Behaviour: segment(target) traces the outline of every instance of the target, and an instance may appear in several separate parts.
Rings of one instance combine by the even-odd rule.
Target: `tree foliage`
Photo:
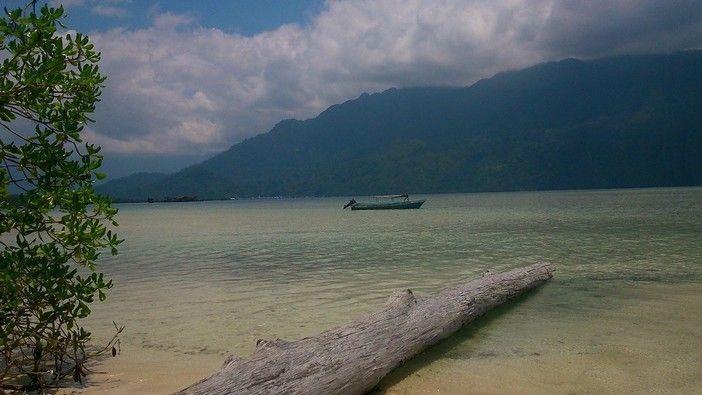
[[[102,161],[99,147],[83,142],[81,135],[99,99],[104,78],[97,66],[100,56],[87,37],[79,33],[62,34],[64,10],[46,5],[37,10],[34,2],[26,8],[6,11],[0,22],[0,157],[3,190],[10,184],[22,192],[14,199],[0,199],[0,303],[0,384],[38,387],[53,384],[68,374],[79,380],[84,374],[84,361],[92,354],[85,349],[91,334],[79,324],[91,311],[89,305],[96,299],[103,300],[112,283],[96,270],[96,262],[104,248],[116,254],[116,248],[121,241],[111,230],[117,210],[111,207],[109,200],[96,194],[92,182],[105,176],[98,172]]]

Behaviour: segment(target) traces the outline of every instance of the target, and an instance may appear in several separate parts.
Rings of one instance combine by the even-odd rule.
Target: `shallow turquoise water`
[[[341,210],[346,198],[237,201],[119,205],[119,235],[126,239],[118,257],[105,259],[101,267],[116,283],[106,304],[95,307],[90,322],[98,337],[107,335],[113,319],[128,326],[122,342],[175,353],[211,354],[215,359],[231,352],[244,355],[250,352],[256,339],[275,337],[295,339],[338,324],[378,307],[395,288],[410,288],[422,295],[489,271],[499,271],[543,261],[557,265],[556,277],[542,291],[503,313],[513,323],[480,331],[482,343],[473,334],[452,346],[450,356],[510,355],[518,342],[523,350],[513,355],[542,354],[558,346],[533,337],[535,323],[547,333],[556,326],[597,319],[627,306],[637,306],[653,297],[649,287],[637,293],[636,286],[659,285],[665,295],[679,285],[688,290],[702,283],[702,188],[658,189],[430,195],[421,210],[364,212]],[[573,334],[561,340],[580,351],[588,349],[581,335]],[[530,336],[517,323],[520,319],[528,321]],[[630,313],[624,321],[630,322],[638,314]]]

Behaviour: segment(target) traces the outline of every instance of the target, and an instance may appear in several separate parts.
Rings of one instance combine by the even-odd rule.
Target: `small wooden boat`
[[[357,202],[353,199],[343,207],[344,209],[349,207],[353,210],[381,210],[404,209],[417,209],[421,207],[426,200],[421,200],[411,201],[406,193],[401,195],[373,196],[374,201],[370,202]]]

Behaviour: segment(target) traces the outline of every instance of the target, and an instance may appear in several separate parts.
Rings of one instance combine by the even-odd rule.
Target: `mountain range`
[[[702,51],[687,51],[669,54],[620,56],[591,60],[566,59],[499,74],[466,87],[422,87],[391,89],[331,106],[310,120],[283,120],[267,132],[248,139],[207,160],[172,174],[139,173],[97,186],[98,191],[118,201],[141,201],[183,195],[207,199],[264,196],[347,196],[406,192],[425,193],[603,188],[702,185]]]

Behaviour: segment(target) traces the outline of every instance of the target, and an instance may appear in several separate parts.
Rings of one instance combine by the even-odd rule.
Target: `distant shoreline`
[[[439,192],[413,192],[409,195],[425,196],[430,195],[474,194],[528,193],[559,192],[609,191],[624,190],[636,191],[641,190],[702,188],[702,184],[699,185],[654,186],[613,187],[609,188],[553,189],[496,190],[492,191],[461,191]],[[309,199],[320,198],[346,198],[350,196],[359,197],[374,196],[377,194],[349,194],[345,195],[340,195],[284,196],[263,196],[228,198],[199,198],[195,197],[187,200],[180,200],[164,198],[152,201],[137,199],[130,200],[114,199],[112,203],[125,204],[162,203],[212,202],[210,201],[241,201],[274,200]]]

